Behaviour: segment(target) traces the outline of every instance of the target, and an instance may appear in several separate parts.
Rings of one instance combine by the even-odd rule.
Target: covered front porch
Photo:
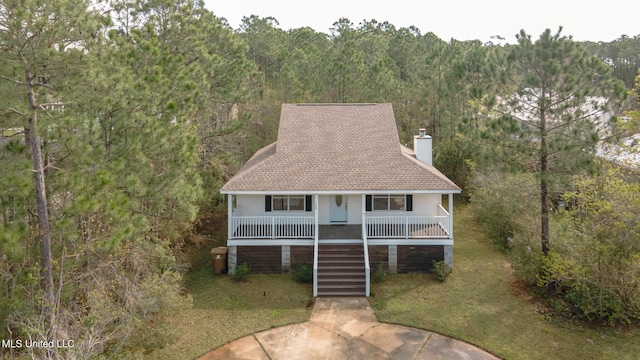
[[[298,240],[302,241],[351,239],[452,239],[452,214],[441,204],[442,194],[380,195],[358,194],[315,194],[313,195],[232,195],[228,212],[229,220],[228,239],[231,245],[234,241],[251,240]],[[452,196],[448,195],[448,208],[452,208]]]
[[[321,277],[330,269],[336,269],[326,255],[319,256],[321,246],[331,245],[342,246],[350,245],[360,248],[360,265],[344,265],[351,268],[361,267],[365,295],[369,296],[369,280],[371,273],[369,246],[375,247],[375,258],[379,260],[383,250],[389,271],[394,272],[425,248],[441,249],[445,262],[452,264],[453,228],[452,213],[446,209],[453,209],[453,194],[434,193],[418,194],[368,194],[356,193],[303,195],[299,194],[240,194],[230,196],[228,203],[229,225],[228,230],[229,268],[232,273],[239,258],[246,258],[249,263],[262,258],[279,258],[284,272],[296,263],[293,258],[302,256],[298,252],[307,249],[308,263],[313,262],[314,276],[314,295],[318,296],[319,286],[318,274],[320,274],[320,292],[327,280]],[[447,195],[448,207],[442,205],[443,195]]]

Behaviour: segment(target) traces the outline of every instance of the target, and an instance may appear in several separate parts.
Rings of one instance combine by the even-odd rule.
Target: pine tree
[[[0,199],[3,232],[0,237],[2,283],[0,317],[7,319],[5,311],[11,311],[10,331],[43,340],[56,339],[55,332],[77,340],[76,347],[58,355],[87,358],[107,350],[123,351],[126,340],[155,314],[189,302],[180,292],[180,271],[175,257],[192,225],[203,195],[200,161],[214,150],[215,142],[205,152],[198,138],[198,129],[206,129],[210,138],[238,127],[226,118],[218,119],[220,108],[246,98],[245,82],[253,72],[253,66],[245,57],[246,46],[198,1],[119,1],[93,6],[81,0],[50,2],[23,0],[0,4],[0,22],[0,92],[6,99],[0,106],[0,126],[24,128],[30,148],[12,139],[0,153],[1,186]],[[25,153],[30,151],[37,182],[26,182]],[[41,276],[31,271],[34,261],[43,258]],[[43,283],[40,294],[34,293],[30,278]],[[34,244],[43,244],[41,257],[30,253]],[[37,217],[29,211],[37,201]],[[30,349],[35,357],[42,356],[37,349]],[[38,223],[43,230],[33,237]],[[38,198],[31,195],[38,184]],[[9,305],[3,300],[15,296]],[[56,357],[53,351],[43,356]]]
[[[501,91],[498,96],[487,103],[495,112],[495,120],[490,123],[485,135],[501,145],[502,154],[512,159],[521,159],[523,167],[536,173],[539,180],[540,202],[540,232],[542,253],[547,254],[550,249],[549,214],[550,203],[549,198],[554,184],[564,176],[589,169],[593,161],[595,147],[600,141],[613,139],[617,136],[616,118],[608,116],[624,97],[624,85],[611,76],[611,69],[599,59],[591,55],[579,44],[561,35],[561,29],[554,35],[547,29],[535,43],[523,30],[517,37],[518,44],[504,50],[500,48],[494,53],[492,69]]]
[[[50,211],[45,180],[46,167],[54,165],[49,163],[45,165],[45,158],[42,153],[46,136],[40,133],[55,126],[56,112],[63,106],[58,102],[64,83],[75,76],[76,66],[80,60],[84,46],[98,27],[97,17],[93,15],[89,9],[89,2],[82,0],[70,0],[51,2],[24,0],[4,1],[0,7],[0,31],[1,61],[3,69],[0,79],[11,84],[14,93],[19,95],[10,97],[2,112],[20,122],[24,129],[25,141],[30,147],[33,166],[37,218],[39,231],[38,235],[41,252],[41,265],[42,311],[44,322],[44,341],[56,338],[56,298],[54,292],[51,234],[49,216]],[[48,356],[55,356],[56,349],[47,349]],[[41,119],[44,123],[38,124]]]

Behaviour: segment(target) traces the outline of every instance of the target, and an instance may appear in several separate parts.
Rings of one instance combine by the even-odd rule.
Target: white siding
[[[348,224],[362,224],[362,195],[349,195],[348,204]]]
[[[265,215],[264,206],[264,195],[237,195],[237,201],[236,199],[237,206],[234,212],[234,216],[261,216]]]
[[[442,195],[438,194],[413,194],[413,211],[407,213],[412,214],[408,216],[433,216],[438,215],[437,206],[441,203]]]
[[[319,224],[329,224],[330,222],[330,211],[329,213],[330,205],[330,196],[324,195],[320,195],[318,201],[319,202],[318,209],[318,220]],[[350,220],[349,217],[348,220]]]
[[[237,195],[236,208],[233,212],[233,216],[312,216],[314,212],[300,211],[276,211],[264,212],[265,200],[265,195]],[[405,211],[374,211],[365,213],[368,216],[431,216],[438,215],[437,210],[437,205],[441,203],[442,194],[413,194],[413,211],[409,212]],[[347,198],[348,224],[360,224],[361,220],[362,204],[361,195],[345,195]],[[319,224],[330,224],[330,195],[319,195]]]

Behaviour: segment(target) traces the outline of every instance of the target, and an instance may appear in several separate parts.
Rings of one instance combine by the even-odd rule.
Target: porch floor
[[[351,225],[342,224],[338,225],[319,225],[319,239],[362,239],[362,225]]]

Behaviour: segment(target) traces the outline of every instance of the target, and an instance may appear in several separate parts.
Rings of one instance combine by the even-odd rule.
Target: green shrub
[[[236,267],[234,275],[234,280],[237,282],[242,282],[246,281],[251,270],[250,266],[245,262],[245,263],[241,264],[237,266]]]
[[[451,274],[452,270],[451,266],[447,265],[444,261],[436,261],[434,260],[432,264],[433,264],[431,271],[432,273],[436,275],[437,280],[440,282],[445,282],[449,274]]]
[[[382,283],[387,280],[388,276],[388,274],[384,267],[382,263],[380,263],[377,270],[371,275],[371,283]]]
[[[535,178],[522,174],[495,171],[487,174],[475,174],[474,179],[471,200],[471,209],[473,213],[498,248],[509,253],[516,277],[533,286],[537,283],[537,277],[541,269],[540,259],[542,255],[540,237],[539,199],[537,195],[537,185]],[[556,234],[552,234],[555,246]]]
[[[314,266],[304,263],[294,267],[293,275],[297,282],[306,284],[313,283],[313,276],[314,272],[313,267]]]
[[[603,172],[594,176],[582,176],[575,179],[574,185],[576,190],[565,194],[564,198],[571,206],[564,214],[553,217],[551,224],[556,233],[552,235],[552,253],[541,258],[541,270],[539,278],[539,286],[544,288],[551,301],[560,301],[564,302],[563,315],[599,322],[606,322],[610,324],[627,323],[636,323],[640,320],[640,241],[640,184],[636,181],[629,181],[616,167],[604,167]]]
[[[535,286],[538,282],[538,277],[540,273],[542,257],[540,238],[538,234],[519,234],[515,234],[509,253],[509,257],[515,276],[529,286]],[[554,248],[559,244],[554,241]]]
[[[471,209],[480,223],[497,246],[505,251],[512,248],[516,235],[530,232],[532,225],[538,224],[537,211],[539,204],[534,191],[526,191],[537,188],[530,177],[501,172],[495,172],[488,174],[477,174],[474,179],[471,200]]]
[[[640,309],[638,299],[626,291],[628,287],[622,284],[616,284],[614,279],[610,279],[603,268],[595,269],[589,261],[582,263],[578,260],[552,252],[547,256],[542,258],[542,269],[539,279],[539,286],[545,290],[545,294],[549,297],[549,303],[554,304],[553,308],[559,314],[597,322],[606,322],[612,325],[619,323],[629,323],[640,320]],[[595,263],[603,264],[602,260]]]
[[[620,322],[625,323],[629,323],[633,320],[629,316],[633,314],[626,311],[623,301],[617,293],[613,291],[609,291],[601,287],[597,287],[585,282],[580,281],[578,282],[572,282],[566,294],[565,299],[580,316],[592,321],[607,322],[613,325]]]

